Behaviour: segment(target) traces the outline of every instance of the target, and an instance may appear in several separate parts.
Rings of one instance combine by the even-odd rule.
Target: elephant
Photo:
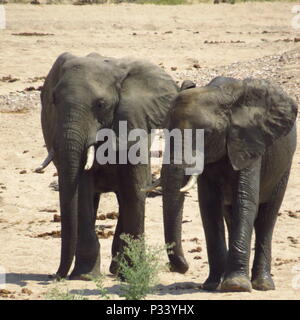
[[[213,290],[249,292],[253,289],[260,290],[271,290],[275,288],[271,273],[271,245],[274,226],[285,192],[289,176],[292,160],[296,147],[296,130],[297,104],[280,88],[266,80],[250,78],[239,80],[233,78],[217,77],[204,87],[190,88],[179,93],[174,100],[168,118],[168,129],[191,129],[195,135],[195,129],[204,129],[204,147],[203,172],[188,176],[185,172],[187,163],[175,164],[171,155],[170,163],[163,163],[160,180],[162,188],[165,243],[175,243],[174,247],[168,253],[171,269],[176,272],[185,273],[189,267],[183,253],[181,239],[181,228],[184,199],[184,194],[197,183],[199,206],[206,240],[209,268],[209,276],[203,284],[204,290]],[[249,264],[252,234],[255,229],[255,251],[251,279],[249,275]],[[224,219],[228,230],[228,250],[226,241]],[[196,148],[193,144],[193,154]]]
[[[100,274],[100,245],[95,232],[95,221],[101,193],[112,192],[116,194],[119,206],[119,216],[112,245],[112,258],[123,250],[124,243],[119,236],[124,233],[137,237],[144,233],[145,195],[140,189],[149,182],[151,175],[150,164],[144,163],[133,164],[124,162],[100,164],[94,150],[104,143],[96,139],[98,131],[105,128],[113,130],[118,137],[119,123],[127,120],[127,130],[144,129],[148,135],[152,129],[161,127],[170,107],[170,101],[177,95],[179,88],[175,81],[161,68],[147,61],[130,58],[112,58],[93,53],[83,57],[79,57],[67,52],[58,57],[46,78],[41,93],[41,122],[43,135],[48,152],[47,158],[37,170],[42,170],[52,161],[57,169],[58,175],[61,218],[61,251],[59,268],[54,276],[59,279],[67,277],[75,256],[75,265],[68,279],[86,279]],[[118,263],[113,258],[109,270],[114,274],[117,273]]]

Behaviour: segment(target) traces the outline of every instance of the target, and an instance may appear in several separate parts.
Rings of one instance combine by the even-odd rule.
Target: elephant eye
[[[104,107],[105,106],[105,102],[104,99],[98,99],[97,103],[97,107],[100,108]]]

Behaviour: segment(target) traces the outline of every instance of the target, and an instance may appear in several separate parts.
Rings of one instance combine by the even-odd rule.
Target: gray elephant
[[[271,247],[272,235],[277,215],[285,193],[296,143],[296,130],[295,123],[297,112],[297,104],[279,88],[264,80],[253,79],[237,80],[231,78],[217,77],[205,87],[189,89],[179,93],[174,102],[169,118],[169,129],[204,129],[204,169],[202,173],[189,176],[185,175],[185,165],[164,164],[161,173],[161,182],[163,190],[163,204],[165,239],[167,243],[176,243],[168,257],[173,271],[184,273],[189,269],[184,256],[181,243],[181,227],[184,193],[197,183],[199,203],[206,240],[210,272],[202,288],[209,290],[220,288],[224,291],[249,291],[253,288],[259,290],[270,290],[275,288],[271,275]],[[249,276],[249,263],[251,239],[253,228],[256,236],[255,253],[251,282]],[[229,248],[227,252],[224,228],[224,217],[227,225],[229,236]]]
[[[41,94],[42,109],[41,118],[43,134],[49,154],[38,170],[43,169],[52,160],[58,171],[61,218],[61,254],[60,265],[56,274],[58,278],[67,276],[74,257],[76,262],[69,279],[82,279],[92,275],[98,275],[100,271],[100,246],[95,231],[95,221],[100,195],[106,192],[115,192],[119,205],[119,217],[112,246],[112,257],[122,250],[124,244],[119,237],[122,232],[136,236],[141,235],[144,231],[145,194],[140,189],[150,182],[150,164],[101,164],[95,160],[95,148],[104,143],[95,141],[98,130],[111,127],[118,136],[119,121],[127,121],[128,130],[139,128],[149,133],[153,128],[160,128],[170,107],[170,102],[179,91],[175,81],[160,68],[148,62],[129,59],[116,59],[104,57],[94,53],[81,58],[65,52],[58,57],[46,79]],[[113,260],[109,271],[117,273],[117,264]]]

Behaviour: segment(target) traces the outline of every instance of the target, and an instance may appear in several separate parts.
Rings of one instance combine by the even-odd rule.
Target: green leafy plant
[[[158,273],[165,268],[161,261],[161,255],[167,249],[171,249],[170,245],[158,247],[151,247],[147,245],[144,236],[140,236],[139,238],[135,239],[130,235],[123,234],[119,237],[125,242],[124,252],[116,257],[116,260],[119,266],[118,273],[119,279],[121,282],[121,292],[120,296],[125,298],[127,300],[136,300],[145,299],[147,294],[154,293],[156,284],[158,283]]]
[[[102,275],[98,277],[92,277],[90,278],[95,284],[100,294],[100,296],[102,299],[109,300],[110,298],[108,294],[108,290],[105,288],[104,287],[104,275]]]
[[[46,294],[46,298],[49,300],[88,300],[88,298],[83,296],[79,294],[74,294],[69,292],[68,288],[64,288],[66,289],[64,290],[60,288],[56,287],[54,288],[53,288],[48,292]]]

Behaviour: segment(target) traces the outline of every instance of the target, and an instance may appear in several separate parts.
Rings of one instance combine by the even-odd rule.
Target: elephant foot
[[[109,270],[113,275],[117,276],[118,279],[122,282],[126,282],[126,280],[124,276],[120,271],[119,273],[119,266],[117,261],[112,260]]]
[[[59,281],[67,277],[63,277],[56,273],[56,274],[47,275],[49,276],[47,277],[51,280],[55,281]]]
[[[250,292],[252,291],[252,287],[251,283],[249,279],[246,275],[238,274],[234,274],[226,276],[221,285],[221,291],[228,292]]]
[[[100,269],[100,254],[98,253],[96,257],[92,258],[84,258],[76,257],[75,266],[69,278],[71,280],[92,280],[93,278],[97,278],[101,276]]]
[[[177,272],[182,274],[186,273],[189,268],[189,266],[184,256],[174,255],[169,255],[170,267],[171,268],[169,268],[171,272]]]
[[[275,290],[275,285],[273,280],[270,274],[266,274],[254,277],[251,279],[253,289],[262,291]]]
[[[221,279],[221,277],[219,276],[209,276],[203,284],[202,287],[203,290],[210,291],[215,291],[219,289],[220,289]]]

